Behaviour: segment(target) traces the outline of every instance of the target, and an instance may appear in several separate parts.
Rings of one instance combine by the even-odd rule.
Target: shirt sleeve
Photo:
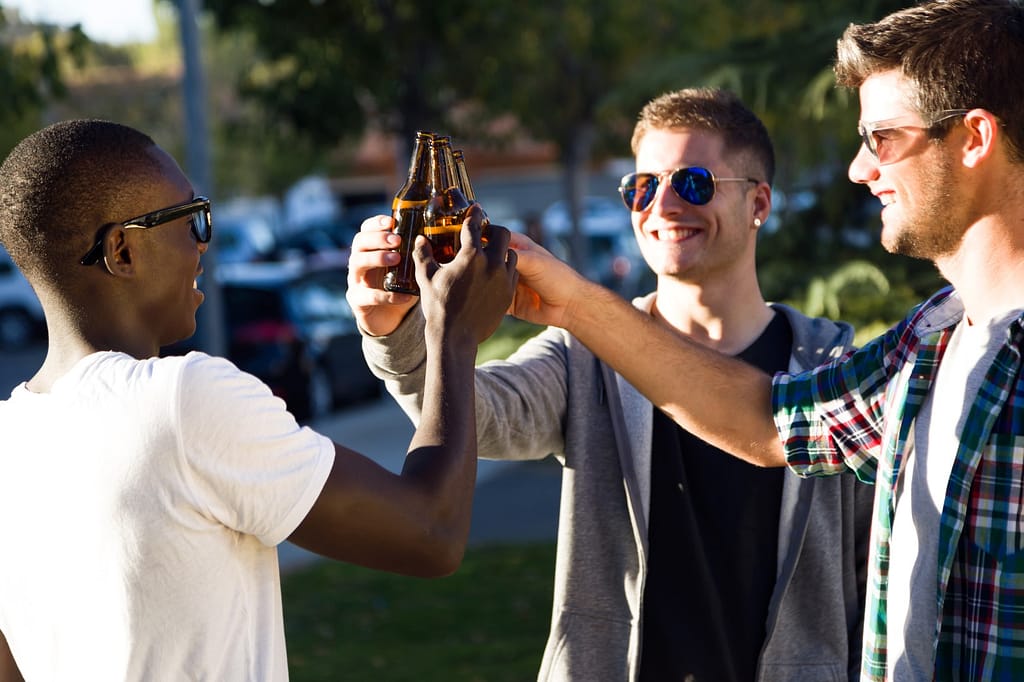
[[[772,380],[772,405],[776,426],[785,449],[788,467],[801,477],[835,474],[852,470],[865,484],[874,482],[884,429],[884,406],[887,390],[892,374],[892,347],[897,331],[892,330],[860,349],[810,371],[798,374],[779,373]]]
[[[494,360],[478,365],[475,375],[476,416],[479,457],[486,459],[539,459],[564,450],[564,427],[568,396],[568,351],[566,347],[567,332],[553,328],[548,328],[524,343],[505,360]],[[395,331],[388,336],[374,337],[364,334],[363,343],[364,356],[372,372],[384,381],[388,391],[415,425],[419,423],[424,393],[426,353],[423,341],[424,322],[421,310],[417,304]]]
[[[254,536],[267,546],[278,545],[293,532],[315,502],[333,466],[334,446],[331,440],[306,427],[300,427],[285,405],[261,380],[238,369],[228,360],[191,352],[183,366],[178,387],[179,430],[181,447],[198,500],[210,516],[229,528]]]

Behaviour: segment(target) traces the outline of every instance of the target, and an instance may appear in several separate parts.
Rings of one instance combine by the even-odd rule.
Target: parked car
[[[294,262],[223,265],[217,268],[225,319],[227,357],[241,369],[258,377],[286,402],[291,412],[301,421],[321,416],[338,407],[378,397],[382,392],[382,384],[368,369],[362,355],[360,334],[346,299],[346,273],[344,269],[310,269]],[[187,342],[170,349],[169,353],[180,353],[190,349]]]
[[[349,204],[345,208],[339,220],[332,223],[329,229],[337,240],[350,247],[354,237],[360,230],[363,221],[373,216],[380,215],[392,215],[392,204],[391,199],[379,201],[367,201]]]
[[[610,234],[632,229],[629,212],[619,199],[602,196],[587,196],[582,198],[580,219],[585,232],[592,234]],[[571,231],[568,201],[558,200],[546,208],[540,216],[545,235],[557,235],[566,234]]]
[[[347,267],[350,251],[349,245],[336,238],[327,226],[310,225],[280,237],[274,246],[272,259],[284,261],[297,259],[305,263],[307,267],[343,269]]]
[[[213,249],[218,263],[252,263],[273,258],[273,251],[276,244],[276,236],[272,225],[260,215],[224,210],[218,211],[214,209]]]
[[[629,212],[620,201],[601,196],[586,196],[583,201],[581,216],[581,229],[586,239],[588,261],[581,271],[586,277],[616,291],[627,298],[641,294],[654,288],[654,276],[644,260],[634,235]],[[544,210],[541,216],[544,244],[554,254],[563,260],[570,261],[572,235],[567,202],[560,199]]]
[[[7,350],[23,348],[41,339],[45,332],[45,322],[42,307],[33,289],[4,249],[0,246],[0,348]]]

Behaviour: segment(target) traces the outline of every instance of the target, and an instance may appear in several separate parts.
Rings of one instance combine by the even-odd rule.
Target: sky
[[[118,44],[129,42],[147,42],[156,36],[156,24],[153,12],[153,0],[0,0],[0,6],[17,8],[23,20],[44,22],[67,26],[80,22],[85,33],[94,41]]]

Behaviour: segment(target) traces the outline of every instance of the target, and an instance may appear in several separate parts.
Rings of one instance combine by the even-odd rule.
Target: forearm
[[[474,406],[475,399],[473,378],[476,344],[448,336],[444,340],[428,341],[422,412],[401,475],[422,491],[424,533],[429,540],[427,548],[439,539],[434,549],[443,548],[446,559],[440,563],[450,565],[452,570],[460,563],[468,536],[476,474],[476,436]]]
[[[424,320],[420,307],[416,306],[409,313],[399,326],[386,336],[363,336],[362,349],[365,361],[373,374],[384,382],[385,388],[414,424],[419,424],[422,405],[426,366],[426,356],[424,340]]]
[[[16,663],[13,658],[4,634],[0,631],[0,682],[23,682],[23,678]]]
[[[566,309],[565,327],[675,421],[692,433],[712,444],[758,466],[784,466],[785,459],[771,413],[771,377],[744,362],[703,347],[667,328],[599,285],[588,283],[574,299],[577,303]]]
[[[479,457],[494,459],[540,459],[553,452],[561,452],[563,445],[562,422],[566,407],[566,331],[551,328],[526,342],[507,359],[478,365],[475,372],[477,441]],[[423,406],[426,363],[423,316],[418,305],[392,333],[384,337],[364,337],[363,348],[365,358],[372,372],[384,382],[389,393],[415,425],[419,423]]]

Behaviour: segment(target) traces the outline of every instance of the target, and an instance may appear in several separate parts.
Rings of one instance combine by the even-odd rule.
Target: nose
[[[657,189],[649,207],[650,213],[669,214],[677,212],[682,209],[681,204],[685,203],[683,199],[677,195],[675,191],[671,188],[670,174],[664,174],[659,177],[659,183]]]
[[[879,166],[878,159],[868,151],[864,144],[860,144],[857,153],[852,160],[848,169],[848,176],[852,183],[865,184],[878,178],[879,174]]]
[[[200,255],[205,254],[208,250],[210,246],[211,242],[198,242],[197,240],[196,244],[199,251]]]

